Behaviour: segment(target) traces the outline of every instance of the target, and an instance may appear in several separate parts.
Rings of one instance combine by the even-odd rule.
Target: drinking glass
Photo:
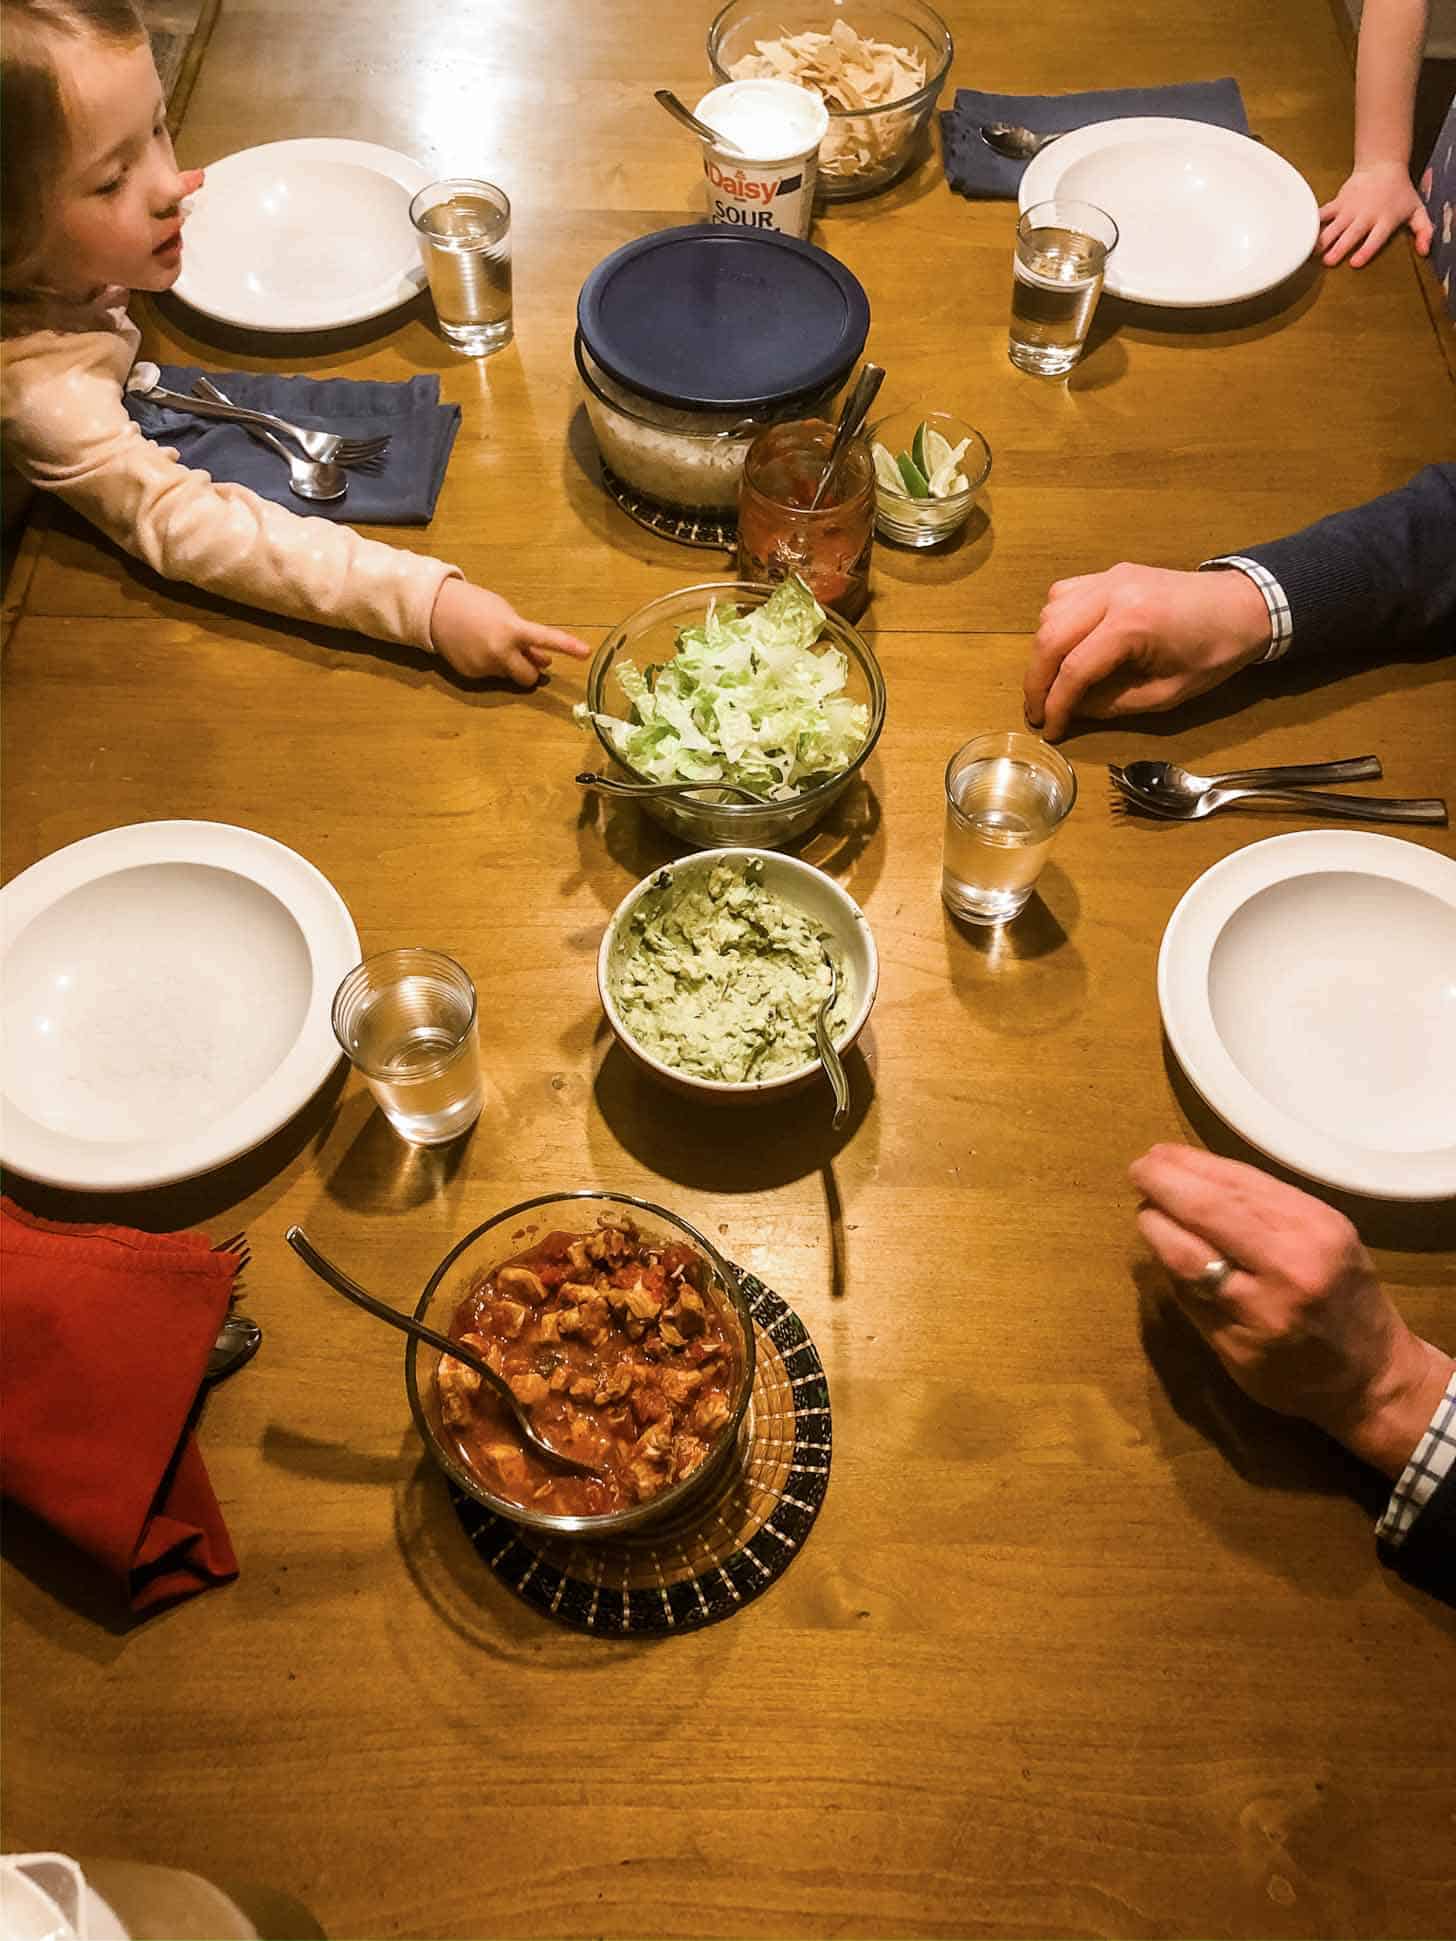
[[[1010,361],[1020,369],[1037,375],[1062,376],[1080,359],[1103,281],[1106,263],[1119,238],[1114,218],[1094,205],[1066,198],[1058,198],[1029,206],[1018,223],[1014,266],[1009,349]]]
[[[1055,749],[1031,735],[1013,731],[985,733],[968,740],[951,758],[945,774],[946,811],[942,878],[942,899],[955,917],[976,924],[1002,923],[1016,916],[1028,901],[1060,825],[1075,803],[1077,788],[1074,770]]]
[[[411,1145],[430,1146],[447,1143],[462,1134],[479,1116],[483,1101],[475,987],[461,964],[436,950],[410,947],[385,951],[365,959],[344,978],[334,997],[332,1019],[335,1036],[397,1132]]]
[[[834,442],[834,428],[819,419],[776,424],[757,435],[746,455],[740,488],[738,522],[738,573],[744,580],[776,582],[797,573],[823,605],[853,620],[866,605],[876,509],[874,468],[867,441],[860,435],[848,442],[836,467],[835,478],[816,510],[808,510]]]
[[[505,346],[513,338],[510,203],[503,190],[483,180],[455,177],[432,184],[416,193],[409,208],[442,334],[452,346],[472,356],[485,356]]]

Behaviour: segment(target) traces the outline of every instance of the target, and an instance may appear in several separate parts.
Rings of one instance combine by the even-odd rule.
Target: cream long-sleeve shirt
[[[291,513],[237,484],[219,483],[144,437],[123,406],[123,388],[137,352],[140,334],[125,312],[123,291],[109,290],[91,304],[11,305],[0,353],[0,403],[5,471],[63,499],[126,550],[166,577],[187,581],[235,601],[433,651],[429,620],[439,588],[458,568],[362,537],[346,525]]]

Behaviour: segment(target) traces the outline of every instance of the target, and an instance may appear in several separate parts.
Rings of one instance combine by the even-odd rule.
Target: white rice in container
[[[717,410],[674,407],[639,394],[604,373],[577,336],[576,357],[586,410],[604,462],[623,482],[648,497],[677,510],[722,512],[736,509],[742,467],[750,444],[764,425],[823,414],[840,386],[836,383],[811,396],[750,410]]]

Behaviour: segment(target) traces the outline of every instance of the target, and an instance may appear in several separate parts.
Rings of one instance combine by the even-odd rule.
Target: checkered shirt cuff
[[[1423,1507],[1443,1480],[1456,1469],[1456,1373],[1453,1374],[1427,1428],[1399,1478],[1376,1529],[1376,1536],[1392,1548],[1400,1548]]]
[[[1253,582],[1263,597],[1269,616],[1271,636],[1269,645],[1257,665],[1279,660],[1287,653],[1293,638],[1292,614],[1285,591],[1276,576],[1258,561],[1239,556],[1222,556],[1202,562],[1199,570],[1220,570],[1232,568],[1241,571]]]

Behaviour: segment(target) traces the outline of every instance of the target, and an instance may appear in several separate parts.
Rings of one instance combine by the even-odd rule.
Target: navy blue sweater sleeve
[[[1276,576],[1289,599],[1294,633],[1287,657],[1347,653],[1378,657],[1382,652],[1417,647],[1456,651],[1456,463],[1428,466],[1403,488],[1347,511],[1339,512],[1287,538],[1240,549],[1241,555],[1260,562]]]

